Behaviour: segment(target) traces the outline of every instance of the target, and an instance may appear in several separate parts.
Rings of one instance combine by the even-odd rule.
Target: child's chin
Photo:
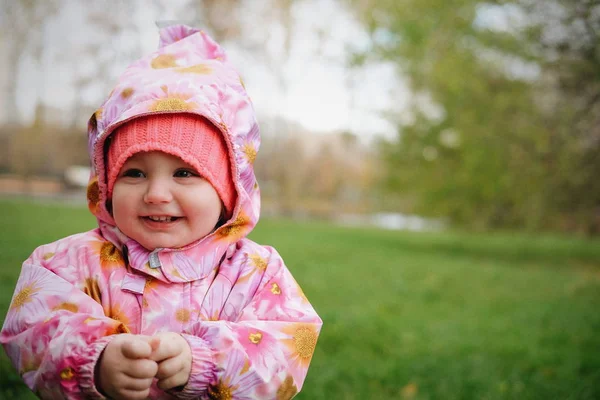
[[[157,249],[168,248],[179,248],[185,246],[173,241],[151,241],[147,242],[140,242],[141,245],[149,251],[151,252]]]
[[[146,249],[151,252],[157,249],[158,248],[164,248],[171,247],[165,241],[165,243],[158,241],[146,241],[142,239],[138,240],[137,240],[139,244],[143,246]],[[135,237],[134,240],[136,240]]]

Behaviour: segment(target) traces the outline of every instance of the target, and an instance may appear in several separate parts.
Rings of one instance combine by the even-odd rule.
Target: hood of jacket
[[[198,279],[208,274],[236,244],[250,232],[258,221],[260,210],[260,195],[253,168],[253,163],[260,145],[259,129],[252,104],[239,75],[229,63],[223,49],[203,31],[183,25],[173,25],[160,30],[159,49],[128,66],[103,104],[88,121],[88,146],[92,167],[87,192],[88,207],[96,217],[103,236],[115,245],[115,251],[123,252],[132,267],[165,281],[182,282]],[[193,113],[205,117],[221,130],[228,148],[237,198],[232,217],[216,231],[180,249],[157,249],[151,252],[123,234],[116,226],[107,205],[106,140],[118,126],[140,116],[161,113]]]

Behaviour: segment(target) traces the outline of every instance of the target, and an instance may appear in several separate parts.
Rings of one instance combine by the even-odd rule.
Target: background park
[[[263,197],[263,217],[250,238],[277,248],[325,323],[300,399],[600,399],[600,140],[600,3],[590,0],[445,1],[441,0],[135,0],[79,2],[66,0],[0,2],[0,252],[4,265],[0,272],[0,322],[8,309],[21,263],[39,245],[96,226],[85,204],[86,152],[86,123],[127,63],[156,48],[156,19],[184,20],[202,27],[224,45],[243,78],[261,121],[263,143],[255,165]],[[4,353],[0,351],[0,399],[33,399]]]

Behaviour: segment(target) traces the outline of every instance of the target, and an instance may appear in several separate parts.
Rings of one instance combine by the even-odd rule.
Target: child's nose
[[[148,185],[147,190],[144,196],[144,202],[151,204],[168,203],[172,200],[172,194],[170,189],[168,183],[160,179],[148,179]]]

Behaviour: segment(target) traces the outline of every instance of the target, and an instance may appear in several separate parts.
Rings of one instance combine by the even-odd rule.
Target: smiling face
[[[176,248],[185,246],[205,236],[213,231],[221,215],[222,203],[216,191],[210,183],[199,175],[193,168],[178,157],[158,151],[136,153],[126,161],[119,172],[114,185],[112,199],[113,217],[118,228],[129,237],[151,251],[157,248]]]

